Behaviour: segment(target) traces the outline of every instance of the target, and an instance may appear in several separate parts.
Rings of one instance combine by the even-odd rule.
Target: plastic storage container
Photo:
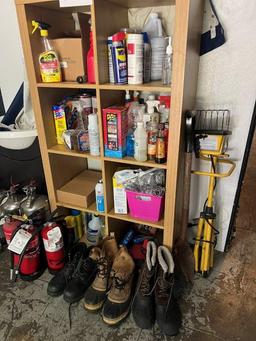
[[[143,32],[147,32],[148,35],[150,39],[154,38],[155,37],[162,37],[163,34],[162,29],[162,24],[161,20],[158,16],[158,14],[153,12],[152,14],[151,12],[146,23],[143,28]]]
[[[151,64],[151,80],[160,80],[162,79],[162,75],[163,61],[165,57],[167,44],[168,44],[168,40],[163,37],[157,37],[151,39],[151,47],[152,51]]]
[[[126,195],[127,193],[127,198],[130,214],[133,218],[136,218],[152,222],[158,222],[162,214],[164,205],[164,197],[161,197],[149,194],[145,194],[126,190]]]

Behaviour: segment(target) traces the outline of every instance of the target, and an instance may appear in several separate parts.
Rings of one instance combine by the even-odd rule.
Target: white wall
[[[232,158],[236,160],[236,169],[232,176],[223,180],[219,180],[217,187],[216,202],[217,202],[216,209],[218,216],[216,223],[221,232],[218,238],[218,243],[217,248],[223,252],[226,239],[234,197],[236,190],[244,151],[251,118],[256,97],[256,41],[255,37],[256,27],[256,0],[213,0],[215,4],[226,33],[227,42],[221,47],[201,57],[198,89],[197,98],[199,108],[225,108],[230,109],[231,113],[232,125],[231,123],[233,133],[229,142],[229,152]],[[206,179],[197,179],[193,176],[191,199],[191,217],[196,217],[202,208],[206,194],[207,186]]]
[[[18,25],[14,0],[0,0],[0,40],[1,44],[0,63],[0,86],[1,88],[5,106],[6,111],[18,90],[24,78],[23,60],[23,56],[19,32]]]

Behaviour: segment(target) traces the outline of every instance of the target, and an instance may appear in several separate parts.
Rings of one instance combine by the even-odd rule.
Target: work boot
[[[104,322],[110,325],[114,325],[120,322],[129,314],[130,306],[132,298],[133,280],[135,265],[133,260],[125,247],[121,247],[118,252],[114,260],[111,272],[112,285],[102,309],[102,317]]]
[[[83,243],[78,243],[78,244],[71,248],[70,252],[68,254],[68,260],[63,269],[56,274],[49,282],[48,284],[47,291],[48,295],[55,297],[59,296],[63,294],[64,290],[71,279],[77,266],[79,261],[82,256],[86,255],[86,245]]]
[[[64,291],[63,297],[65,301],[71,304],[77,302],[82,299],[88,287],[90,286],[94,279],[97,271],[96,262],[92,258],[88,256],[88,251],[87,254],[82,256],[79,261],[76,269],[73,274],[72,278],[66,287]]]
[[[153,293],[154,289],[154,285],[156,280],[157,270],[156,262],[157,256],[157,249],[156,244],[152,241],[147,243],[146,259],[144,264],[141,270],[136,291],[133,302],[132,307],[132,312],[134,320],[136,324],[139,328],[146,329],[151,329],[154,324],[155,320],[155,306]]]
[[[95,279],[92,284],[88,289],[85,294],[85,298],[84,305],[87,310],[92,311],[97,311],[102,307],[111,284],[109,277],[113,260],[118,251],[118,247],[115,238],[111,237],[108,237],[103,240],[102,245],[93,248],[90,256],[97,264],[97,273]]]
[[[181,313],[178,304],[175,299],[173,291],[174,283],[174,264],[172,255],[168,248],[164,246],[160,246],[158,249],[158,263],[159,261],[158,274],[155,289],[155,300],[156,316],[156,320],[161,331],[166,335],[172,336],[177,335],[181,326]]]

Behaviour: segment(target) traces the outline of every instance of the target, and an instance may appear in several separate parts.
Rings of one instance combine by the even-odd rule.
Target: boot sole
[[[84,305],[85,309],[88,310],[92,312],[96,312],[101,309],[104,303],[104,302],[105,301],[101,302],[96,305],[92,305],[85,302]]]
[[[130,309],[128,309],[128,310],[118,317],[114,319],[112,319],[108,318],[103,315],[102,318],[105,323],[112,326],[117,324],[119,323],[128,316]]]

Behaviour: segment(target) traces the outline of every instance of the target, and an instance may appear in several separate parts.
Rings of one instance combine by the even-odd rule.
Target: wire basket
[[[229,110],[214,110],[208,109],[210,110],[196,110],[195,113],[195,132],[196,134],[219,135],[230,135],[231,131],[229,130],[230,122],[230,114]]]

